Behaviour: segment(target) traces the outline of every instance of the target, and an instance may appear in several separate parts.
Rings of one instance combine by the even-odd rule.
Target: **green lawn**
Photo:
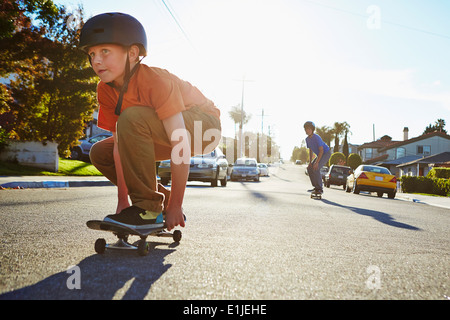
[[[92,164],[81,161],[59,158],[59,168],[58,172],[50,172],[43,169],[35,168],[7,162],[0,162],[0,175],[7,176],[39,175],[52,176],[103,176]]]

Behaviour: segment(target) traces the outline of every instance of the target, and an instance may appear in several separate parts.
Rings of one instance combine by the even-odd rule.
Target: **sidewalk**
[[[102,176],[0,176],[0,186],[4,188],[56,188],[79,187],[104,186],[114,186],[109,180]]]
[[[426,204],[429,205],[443,208],[450,209],[450,197],[429,196],[416,194],[403,193],[397,192],[396,197],[396,199],[400,199],[408,201],[412,201],[416,203]]]

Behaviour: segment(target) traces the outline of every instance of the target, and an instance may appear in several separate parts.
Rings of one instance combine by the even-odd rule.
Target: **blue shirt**
[[[316,155],[319,155],[319,147],[323,147],[323,153],[325,154],[330,151],[330,149],[328,145],[322,140],[320,136],[314,133],[310,138],[309,135],[306,139],[306,143],[307,147],[311,149]]]

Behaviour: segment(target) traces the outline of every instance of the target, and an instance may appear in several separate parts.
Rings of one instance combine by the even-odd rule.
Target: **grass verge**
[[[24,176],[28,175],[33,176],[33,175],[56,176],[103,176],[92,164],[81,161],[59,158],[59,168],[58,172],[52,172],[37,168],[6,162],[0,162],[0,175],[5,176]]]

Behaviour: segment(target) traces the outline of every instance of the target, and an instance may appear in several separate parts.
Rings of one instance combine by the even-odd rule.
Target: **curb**
[[[111,186],[115,185],[109,181],[78,181],[60,180],[57,181],[31,181],[11,182],[5,183],[0,185],[0,187],[5,188],[16,188],[20,189],[37,188],[58,188],[81,187],[90,187]]]
[[[408,194],[404,194],[400,196],[399,197],[397,192],[397,198],[402,200],[404,201],[408,201],[420,204],[422,204],[437,207],[448,209],[450,209],[450,204],[448,205],[444,205],[437,203],[435,203],[426,199],[418,199],[418,198]]]

